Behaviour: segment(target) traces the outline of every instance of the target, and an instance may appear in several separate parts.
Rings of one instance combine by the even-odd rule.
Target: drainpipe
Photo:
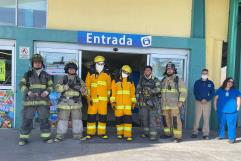
[[[230,0],[230,4],[229,19],[228,36],[228,43],[227,60],[227,77],[231,77],[235,78],[235,67],[236,57],[237,39],[237,34],[238,20],[238,16],[239,0]]]

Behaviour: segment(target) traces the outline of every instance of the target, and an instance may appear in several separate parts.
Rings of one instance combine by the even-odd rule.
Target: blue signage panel
[[[117,46],[122,47],[120,46],[129,47],[150,47],[151,45],[151,36],[147,35],[126,34],[114,33],[95,32],[93,32],[79,31],[78,34],[78,41],[80,44],[87,45],[91,45],[110,46]]]

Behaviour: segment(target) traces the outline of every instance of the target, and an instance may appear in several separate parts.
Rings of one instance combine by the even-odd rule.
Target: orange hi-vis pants
[[[96,128],[98,129],[97,134],[100,135],[104,135],[106,134],[106,130],[107,112],[107,101],[104,101],[94,102],[94,100],[92,105],[89,105],[88,111],[87,128],[87,135],[95,135],[96,133]],[[97,115],[98,113],[98,126],[96,126]]]

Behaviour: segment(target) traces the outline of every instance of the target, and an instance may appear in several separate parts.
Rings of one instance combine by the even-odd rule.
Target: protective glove
[[[181,108],[183,106],[183,102],[180,102],[180,100],[177,104],[178,108]]]
[[[111,105],[112,108],[115,112],[116,108],[116,102],[112,102]]]
[[[41,93],[41,97],[47,97],[49,93],[48,91],[45,91]]]
[[[36,94],[30,91],[27,93],[29,97],[35,97],[36,95]]]
[[[64,90],[67,91],[69,89],[69,85],[67,84],[65,85],[64,86]]]
[[[92,107],[93,103],[92,99],[88,98],[87,101],[88,101],[88,105],[91,105]]]

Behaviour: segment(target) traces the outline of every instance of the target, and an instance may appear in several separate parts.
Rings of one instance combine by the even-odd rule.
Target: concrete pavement
[[[157,141],[152,141],[138,137],[141,133],[140,129],[135,128],[134,133],[134,140],[131,142],[116,139],[114,130],[109,130],[110,139],[106,140],[103,140],[97,137],[90,141],[80,141],[72,140],[69,132],[67,139],[60,143],[48,144],[42,142],[39,137],[39,130],[33,130],[30,144],[23,147],[17,146],[18,138],[18,130],[12,129],[0,129],[0,161],[59,161],[98,161],[140,161],[177,161],[181,160],[190,161],[241,161],[241,129],[238,129],[239,134],[238,135],[237,143],[231,145],[225,140],[202,140],[201,136],[197,139],[190,139],[191,132],[187,130],[185,132],[184,141],[180,143],[174,143],[169,139],[161,139]],[[215,132],[213,132],[210,138],[215,138]]]

